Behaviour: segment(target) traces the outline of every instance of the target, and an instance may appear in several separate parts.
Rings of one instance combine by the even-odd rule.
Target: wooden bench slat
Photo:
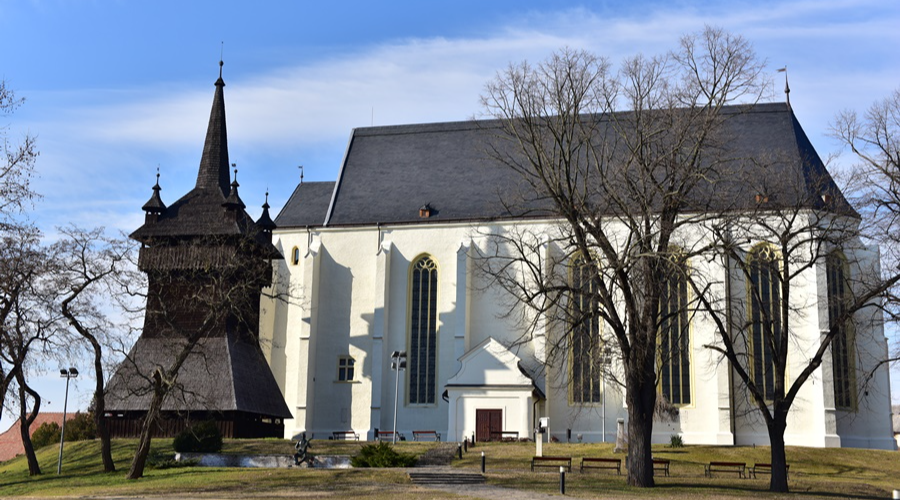
[[[534,467],[557,467],[564,466],[568,472],[571,472],[572,457],[558,457],[544,456],[540,457],[534,456],[531,463],[531,471],[534,472]],[[537,462],[557,462],[553,464],[543,464]]]
[[[490,438],[493,440],[496,435],[500,441],[509,440],[518,440],[519,435],[519,431],[490,431]]]
[[[772,471],[772,465],[769,463],[756,463],[749,468],[749,474],[752,478],[756,479],[756,473],[758,472],[771,475]],[[786,474],[790,474],[789,473],[790,464],[786,464]]]
[[[375,438],[379,440],[383,437],[388,438],[392,438],[394,435],[394,431],[383,431],[379,430]],[[397,439],[405,441],[405,435],[400,431],[396,431]]]
[[[346,431],[332,431],[332,439],[337,440],[346,440],[352,437],[353,438],[358,441],[359,439],[359,434],[352,430]]]
[[[665,476],[670,476],[670,471],[669,466],[671,461],[667,459],[652,459],[653,466],[653,470],[657,471],[663,471],[665,474]]]
[[[412,430],[414,441],[419,441],[419,438],[425,436],[429,436],[433,437],[435,441],[440,442],[441,440],[441,434],[436,431],[432,430]]]
[[[708,477],[712,477],[712,472],[737,472],[740,478],[745,478],[746,463],[738,462],[732,462],[714,461],[708,463],[705,467],[705,475]]]

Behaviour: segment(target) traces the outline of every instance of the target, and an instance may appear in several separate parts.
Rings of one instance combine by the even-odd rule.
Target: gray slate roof
[[[298,185],[285,205],[276,218],[275,224],[280,227],[284,226],[291,227],[318,226],[322,225],[334,190],[335,182],[305,182]]]
[[[526,189],[518,175],[492,158],[489,152],[491,145],[498,145],[499,122],[489,120],[363,128],[355,129],[333,195],[326,201],[327,186],[323,185],[309,191],[300,185],[276,219],[280,227],[315,225],[373,225],[377,223],[428,223],[454,221],[483,221],[523,216],[527,212],[529,217],[554,216],[550,206],[533,205],[512,210],[502,201],[515,198],[518,191]],[[755,195],[765,191],[775,203],[791,206],[799,200],[817,208],[823,208],[822,194],[830,194],[835,198],[830,207],[835,212],[856,215],[834,183],[790,108],[782,103],[727,107],[722,113],[729,115],[723,133],[729,138],[724,154],[735,159],[720,173],[722,177],[696,189],[697,206],[705,206],[709,198],[717,200],[711,209],[738,210],[755,208]],[[419,218],[418,209],[427,204],[434,208],[432,218]],[[319,216],[329,203],[331,215]],[[599,116],[602,122],[609,117]]]

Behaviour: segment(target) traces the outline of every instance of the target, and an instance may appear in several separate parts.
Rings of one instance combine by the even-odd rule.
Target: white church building
[[[517,186],[513,172],[489,159],[484,149],[491,123],[463,122],[361,128],[353,130],[336,182],[301,182],[278,216],[272,241],[286,258],[276,264],[276,274],[291,297],[288,301],[263,301],[260,330],[265,354],[294,419],[285,420],[285,438],[303,433],[324,440],[338,432],[353,431],[363,439],[374,439],[376,430],[397,430],[412,440],[414,431],[437,431],[446,442],[475,436],[480,440],[514,436],[531,438],[540,418],[549,417],[549,434],[555,439],[588,442],[615,441],[617,420],[629,418],[622,387],[598,371],[552,355],[553,330],[539,326],[525,334],[519,318],[507,314],[510,297],[479,273],[478,252],[487,245],[485,234],[524,226],[534,233],[555,231],[554,221],[539,217],[511,217],[502,198]],[[888,371],[882,366],[864,386],[864,377],[886,353],[887,345],[881,321],[876,316],[862,323],[840,354],[829,354],[800,392],[788,419],[786,444],[819,447],[841,446],[894,449]],[[691,317],[685,355],[661,369],[660,392],[679,409],[676,420],[654,424],[654,442],[667,442],[678,433],[687,444],[767,445],[766,425],[752,407],[747,392],[729,366],[703,345],[715,342],[717,332],[699,315]],[[791,163],[828,175],[790,108],[783,104],[760,104],[732,120],[738,138],[732,146],[750,155],[777,150],[797,160]],[[791,344],[788,377],[799,372],[828,324],[827,271],[824,264],[791,292],[808,309]],[[877,262],[878,250],[859,245],[847,259]],[[406,369],[392,370],[393,352],[406,351]],[[541,250],[548,260],[566,251],[550,243]],[[734,282],[734,289],[744,289],[748,284]]]

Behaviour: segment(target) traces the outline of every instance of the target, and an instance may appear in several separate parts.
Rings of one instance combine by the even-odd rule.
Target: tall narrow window
[[[434,404],[436,391],[437,311],[437,297],[438,275],[436,264],[429,256],[423,256],[412,264],[411,282],[410,333],[408,358],[409,380],[409,404]]]
[[[750,343],[751,369],[754,383],[768,401],[773,400],[775,396],[773,347],[781,342],[782,326],[780,295],[780,279],[777,255],[772,248],[764,247],[752,252],[748,258],[750,274]]]
[[[598,308],[597,292],[599,284],[595,268],[587,263],[583,257],[578,257],[573,260],[572,271],[572,294],[570,306],[571,336],[571,393],[573,403],[599,403],[601,399],[601,361],[602,347],[600,335],[600,318],[597,312]]]
[[[838,252],[834,252],[828,256],[826,263],[827,275],[827,293],[829,317],[829,327],[837,324],[838,332],[833,338],[831,346],[832,354],[833,378],[835,407],[842,409],[851,409],[854,402],[852,368],[853,364],[852,351],[853,344],[852,327],[848,319],[843,318],[847,312],[847,302],[849,295],[847,290],[846,269],[846,259]]]
[[[670,404],[677,405],[689,405],[691,401],[690,374],[690,350],[688,296],[685,263],[681,260],[671,262],[667,283],[661,290],[660,301],[659,354],[660,392]]]

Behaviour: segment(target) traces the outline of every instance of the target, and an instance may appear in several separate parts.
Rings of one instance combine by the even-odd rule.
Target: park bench
[[[536,467],[549,467],[558,469],[560,466],[565,467],[568,472],[571,472],[572,461],[571,457],[559,457],[541,456],[543,457],[533,456],[531,464],[531,470],[533,473]]]
[[[580,471],[583,473],[585,469],[615,469],[618,475],[621,475],[621,459],[613,458],[606,458],[584,457],[581,462]]]
[[[772,467],[771,463],[755,463],[749,470],[749,475],[755,479],[757,472],[765,474],[771,474]],[[788,463],[786,466],[786,474],[789,473],[789,469],[790,465]]]
[[[332,432],[332,440],[354,440],[359,441],[359,434],[352,430],[348,430],[346,431],[336,431]]]
[[[441,434],[433,430],[415,430],[411,432],[413,433],[414,441],[418,441],[422,438],[429,438],[435,441],[440,442],[441,438]]]
[[[519,436],[518,431],[490,431],[490,440],[507,441],[517,441]]]
[[[709,462],[705,467],[705,477],[712,477],[712,472],[737,472],[741,478],[745,478],[746,463],[736,462]]]
[[[666,459],[657,459],[652,459],[653,465],[653,471],[662,471],[668,477],[670,474],[670,470],[669,468],[670,464],[670,460]]]
[[[393,440],[394,435],[394,431],[381,431],[379,430],[376,437],[377,440]],[[397,440],[401,441],[405,441],[406,439],[402,432],[397,431]]]

